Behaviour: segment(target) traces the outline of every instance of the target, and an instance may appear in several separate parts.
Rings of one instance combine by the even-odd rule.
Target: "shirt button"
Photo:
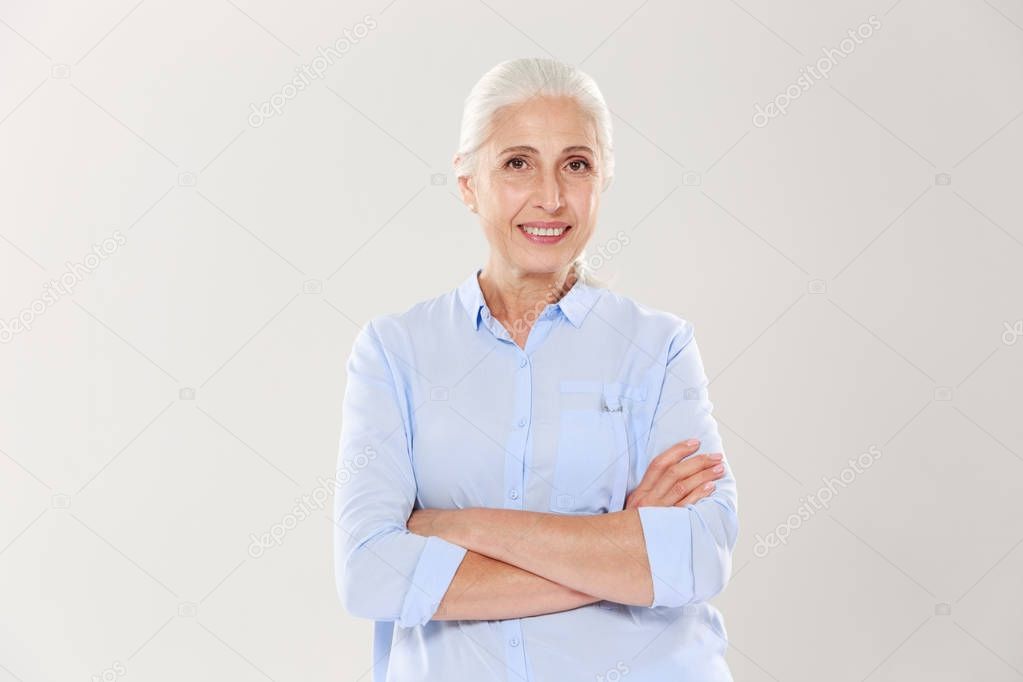
[[[490,314],[488,310],[486,309],[484,309],[482,313],[483,317],[488,319],[490,316]]]
[[[513,647],[517,647],[519,645],[519,641],[518,639],[513,637],[509,640],[509,644]]]
[[[520,427],[524,427],[528,421],[524,418],[520,418],[518,422],[518,426]]]
[[[519,493],[517,489],[511,489],[509,492],[509,497],[512,499],[518,499],[519,495]]]
[[[525,357],[524,357],[520,359],[519,366],[521,368],[525,367],[527,365],[527,361]]]

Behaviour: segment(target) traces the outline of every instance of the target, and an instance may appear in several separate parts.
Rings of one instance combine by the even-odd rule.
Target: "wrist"
[[[446,521],[446,529],[450,537],[452,543],[471,549],[474,540],[473,533],[478,524],[477,516],[479,511],[475,508],[461,508],[463,509],[452,510],[449,517]]]

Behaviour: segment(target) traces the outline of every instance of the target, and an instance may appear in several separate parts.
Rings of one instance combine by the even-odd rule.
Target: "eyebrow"
[[[524,152],[538,154],[540,153],[537,149],[527,145],[518,145],[507,148],[500,153],[499,156],[512,152]],[[595,154],[592,149],[587,146],[581,145],[574,145],[564,148],[563,153],[578,152],[583,151],[595,156]]]

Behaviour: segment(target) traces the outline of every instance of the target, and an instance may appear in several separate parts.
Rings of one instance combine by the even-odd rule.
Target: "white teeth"
[[[522,229],[530,235],[539,236],[559,236],[568,228],[542,228],[527,226],[522,226]]]

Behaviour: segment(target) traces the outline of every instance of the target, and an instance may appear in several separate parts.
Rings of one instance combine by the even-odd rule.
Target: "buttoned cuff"
[[[449,586],[458,567],[466,554],[467,549],[436,536],[430,536],[427,540],[419,558],[407,592],[397,624],[406,628],[427,623],[433,617]]]

